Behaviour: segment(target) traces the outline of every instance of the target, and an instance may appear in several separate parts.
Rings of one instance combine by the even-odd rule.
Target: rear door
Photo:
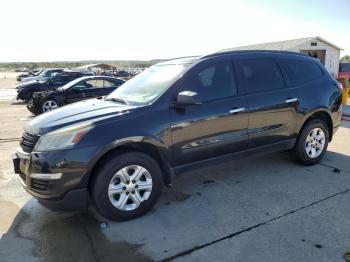
[[[248,115],[245,111],[247,105],[245,97],[238,95],[235,77],[233,69],[232,61],[222,61],[204,62],[195,67],[185,75],[183,80],[180,84],[180,89],[175,95],[182,91],[191,91],[198,94],[194,97],[199,104],[186,106],[182,108],[171,107],[171,127],[173,143],[173,150],[175,165],[181,165],[200,160],[211,158],[230,153],[242,151],[246,148],[248,140],[247,132],[248,122]]]
[[[240,93],[246,95],[249,109],[249,123],[248,127],[249,139],[249,148],[262,146],[285,141],[294,136],[294,129],[296,122],[296,111],[298,103],[298,90],[286,88],[284,79],[282,75],[281,70],[276,60],[270,57],[264,57],[254,58],[241,56],[235,63],[238,76],[238,80]]]

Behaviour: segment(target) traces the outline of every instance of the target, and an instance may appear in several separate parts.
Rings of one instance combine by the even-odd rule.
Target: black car
[[[27,107],[30,111],[36,115],[46,112],[50,111],[58,107],[75,102],[83,100],[107,95],[113,91],[118,87],[126,81],[117,78],[104,76],[86,76],[74,80],[68,83],[62,87],[60,87],[55,90],[46,91],[42,92],[37,92],[33,94],[33,99],[28,103]]]
[[[83,208],[92,202],[104,216],[114,220],[125,220],[142,215],[155,204],[161,193],[163,184],[170,186],[174,175],[190,168],[260,153],[290,150],[295,158],[303,165],[314,165],[322,159],[334,134],[341,124],[341,90],[338,84],[318,60],[298,53],[271,51],[238,51],[217,53],[202,57],[183,58],[162,63],[153,66],[131,79],[103,99],[91,99],[65,106],[39,116],[27,124],[14,160],[15,171],[20,177],[24,188],[44,205],[53,208]]]
[[[63,71],[57,74],[46,80],[35,80],[23,83],[16,85],[17,93],[17,100],[23,100],[27,102],[31,99],[34,92],[39,92],[49,90],[54,90],[77,78],[91,74],[83,72],[77,71]]]

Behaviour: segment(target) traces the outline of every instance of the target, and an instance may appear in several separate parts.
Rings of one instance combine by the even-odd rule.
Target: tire
[[[49,98],[50,99],[47,99],[41,103],[40,107],[41,113],[43,113],[51,111],[54,109],[55,109],[61,106],[61,105],[57,100]]]
[[[109,157],[101,164],[99,169],[95,176],[92,186],[92,198],[98,211],[104,216],[109,219],[117,221],[122,221],[132,219],[141,216],[151,209],[157,201],[161,193],[163,184],[162,173],[158,164],[154,159],[143,153],[137,152],[127,152],[119,154],[115,154]],[[136,174],[136,170],[140,170],[141,175],[139,181],[131,181],[132,175]],[[151,191],[142,191],[140,188],[150,184],[151,180]],[[139,207],[134,200],[135,196],[139,201]],[[118,190],[119,193],[113,194],[113,189]],[[122,178],[122,174],[125,174],[126,179]],[[138,169],[139,166],[146,170]],[[124,206],[119,203],[125,203]],[[142,196],[143,200],[139,200]],[[125,202],[126,197],[127,201]]]
[[[329,132],[328,128],[326,124],[323,120],[316,119],[312,120],[306,124],[299,134],[294,150],[293,148],[293,153],[296,160],[301,164],[306,166],[311,165],[317,164],[324,156],[328,146],[329,138]],[[323,144],[322,150],[320,149],[322,144]],[[321,137],[325,137],[322,140]]]

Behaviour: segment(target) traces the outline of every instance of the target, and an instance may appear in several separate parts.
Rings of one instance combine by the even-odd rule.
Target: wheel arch
[[[310,112],[310,113],[305,116],[303,121],[302,124],[303,125],[300,125],[297,131],[299,134],[304,127],[307,123],[315,119],[319,119],[323,120],[326,124],[328,128],[329,134],[329,141],[331,141],[333,136],[333,123],[332,118],[329,112],[325,109],[321,109],[319,110]]]
[[[90,190],[94,182],[95,177],[97,176],[97,172],[101,165],[106,161],[112,156],[117,154],[121,154],[127,152],[140,152],[148,155],[154,159],[159,165],[162,171],[163,181],[166,186],[170,187],[172,182],[173,170],[170,165],[166,154],[162,148],[158,145],[159,141],[151,141],[154,143],[150,143],[149,138],[147,142],[139,139],[141,138],[136,139],[141,141],[135,141],[135,136],[132,139],[114,144],[110,146],[101,153],[97,158],[89,169],[88,185],[88,189]]]

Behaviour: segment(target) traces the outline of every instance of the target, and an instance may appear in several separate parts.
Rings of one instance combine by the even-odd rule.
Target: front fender
[[[165,161],[171,160],[164,142],[159,139],[149,136],[130,136],[132,137],[121,138],[116,140],[109,144],[104,146],[96,152],[95,156],[89,164],[87,169],[90,176],[93,169],[99,160],[104,156],[113,150],[119,147],[134,143],[145,143],[157,147],[161,155],[161,157],[165,159]]]

